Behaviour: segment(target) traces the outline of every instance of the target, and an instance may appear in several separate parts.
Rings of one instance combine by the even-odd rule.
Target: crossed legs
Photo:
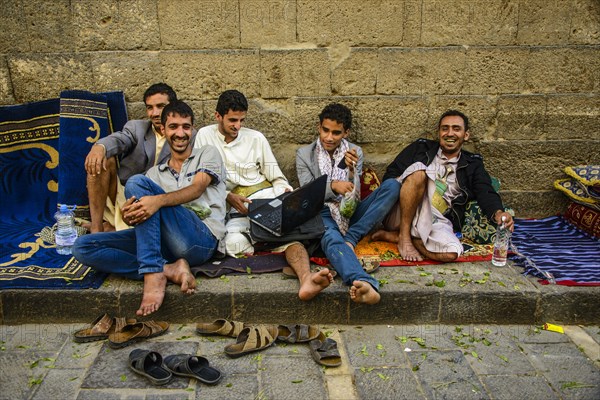
[[[395,221],[394,225],[398,226],[398,230],[379,230],[372,235],[372,240],[380,240],[397,243],[399,252],[403,259],[407,261],[422,261],[424,257],[434,260],[444,262],[451,262],[457,258],[458,253],[450,252],[433,252],[428,250],[425,246],[422,239],[411,236],[411,228],[418,209],[422,202],[427,189],[428,179],[425,170],[418,170],[406,177],[403,182],[400,191],[398,210],[399,221]]]

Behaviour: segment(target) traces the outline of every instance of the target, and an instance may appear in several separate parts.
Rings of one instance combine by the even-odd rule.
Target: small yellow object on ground
[[[564,331],[562,326],[555,325],[547,323],[545,323],[543,328],[546,330],[551,331],[558,332],[562,334],[564,334]]]

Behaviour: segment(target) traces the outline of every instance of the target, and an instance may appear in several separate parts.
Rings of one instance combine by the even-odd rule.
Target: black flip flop
[[[163,364],[163,357],[157,352],[139,349],[134,349],[129,355],[129,366],[134,372],[147,378],[155,385],[163,385],[168,383],[172,380],[173,375]]]
[[[209,365],[209,361],[204,357],[198,356],[194,356],[187,354],[178,354],[165,357],[165,366],[175,375],[176,375],[194,378],[205,384],[212,385],[217,383],[221,379],[222,375],[219,370]]]

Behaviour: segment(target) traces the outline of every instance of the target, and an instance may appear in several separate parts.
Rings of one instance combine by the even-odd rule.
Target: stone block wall
[[[501,179],[503,197],[522,217],[539,217],[563,212],[568,200],[551,187],[554,180],[563,176],[562,168],[570,165],[600,163],[600,1],[594,0],[119,0],[0,0],[4,26],[0,31],[0,104],[13,104],[57,97],[62,89],[83,89],[93,91],[124,90],[131,118],[144,118],[142,95],[149,83],[167,81],[196,110],[199,127],[213,122],[216,97],[225,89],[238,88],[252,101],[246,124],[265,133],[290,180],[296,182],[294,163],[295,149],[315,139],[318,111],[329,102],[338,101],[351,107],[356,120],[351,139],[364,147],[367,162],[381,173],[398,152],[417,137],[433,137],[438,116],[448,108],[459,108],[472,118],[470,150],[481,152],[491,173]]]

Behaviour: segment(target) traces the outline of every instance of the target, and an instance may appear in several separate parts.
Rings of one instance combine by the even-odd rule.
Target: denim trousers
[[[132,228],[120,231],[95,233],[82,236],[77,239],[71,251],[77,260],[99,271],[116,274],[140,281],[146,273],[162,272],[165,264],[183,258],[191,265],[200,265],[211,258],[217,246],[217,240],[208,228],[194,212],[182,206],[162,207],[148,219]],[[134,196],[139,199],[145,196],[164,194],[164,190],[150,179],[143,175],[135,175],[129,179],[125,187],[126,199]]]
[[[400,183],[392,178],[383,182],[380,187],[360,202],[349,222],[349,228],[345,235],[341,233],[337,224],[333,218],[328,207],[324,207],[321,214],[325,228],[325,232],[321,240],[321,246],[326,256],[345,284],[350,286],[356,280],[369,282],[376,290],[379,290],[379,284],[377,280],[365,272],[355,254],[345,242],[350,242],[354,246],[378,224],[382,221],[392,207],[399,200]]]

